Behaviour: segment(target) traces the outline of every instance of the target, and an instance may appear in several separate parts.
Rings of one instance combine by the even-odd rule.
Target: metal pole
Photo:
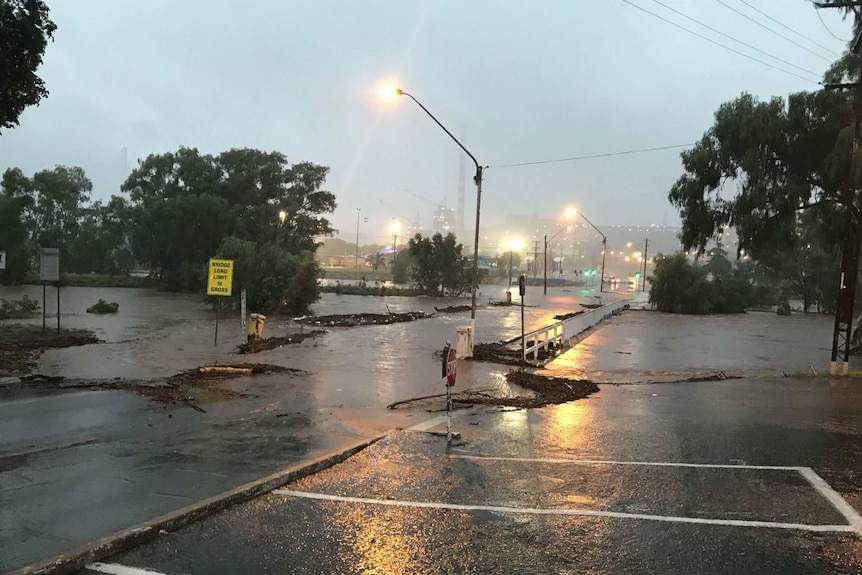
[[[46,330],[46,284],[43,280],[43,291],[42,314],[42,320],[43,318],[42,327],[42,333],[44,334]]]
[[[477,169],[475,179],[477,187],[477,194],[476,215],[474,241],[473,274],[473,281],[471,303],[471,357],[476,336],[475,331],[475,322],[476,302],[478,283],[478,257],[480,217],[481,194],[482,184],[483,168],[477,164]]]
[[[447,380],[446,383],[446,391],[447,413],[447,443],[451,443],[452,437],[452,421],[451,414],[452,410],[452,406],[451,385],[450,387]]]
[[[360,216],[361,208],[357,208],[356,239],[355,267],[358,268],[359,246],[359,236]]]
[[[214,346],[217,346],[218,336],[219,317],[220,305],[220,297],[216,296],[216,318],[214,338]]]
[[[544,294],[547,295],[547,253],[548,237],[546,233],[544,236],[543,265],[543,278]]]
[[[524,295],[521,295],[521,341],[522,371],[526,367],[525,344],[524,316]],[[526,277],[524,277],[525,283],[526,281]]]
[[[512,284],[513,262],[513,251],[510,246],[510,258],[509,275],[509,279],[508,284],[510,288]]]
[[[57,294],[57,332],[59,336],[60,330],[60,283],[59,278],[56,284]]]
[[[645,247],[643,257],[643,262],[642,285],[642,292],[645,292],[646,279],[647,275],[647,263],[648,241],[648,237],[645,240]]]
[[[605,267],[606,245],[606,238],[607,237],[603,236],[602,249],[602,266],[600,282],[600,293],[603,293],[604,280],[605,274]]]

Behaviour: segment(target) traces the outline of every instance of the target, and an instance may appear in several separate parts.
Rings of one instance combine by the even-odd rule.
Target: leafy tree
[[[409,241],[409,253],[415,259],[412,268],[412,279],[422,292],[428,295],[460,295],[469,288],[470,282],[469,274],[465,269],[465,260],[461,253],[463,248],[462,244],[457,244],[455,235],[450,232],[444,238],[439,232],[430,238],[418,234]]]
[[[262,246],[272,242],[287,253],[298,257],[305,252],[313,254],[318,245],[317,238],[334,232],[331,225],[322,215],[333,211],[336,205],[334,194],[321,189],[329,168],[306,162],[289,165],[283,154],[249,149],[232,149],[215,156],[203,154],[192,148],[181,148],[175,152],[148,156],[131,174],[121,188],[130,194],[132,224],[130,233],[135,254],[140,262],[149,267],[153,276],[161,279],[170,290],[199,291],[204,287],[205,262],[215,254],[224,238],[230,236]],[[283,223],[277,218],[280,211],[287,213]],[[298,266],[307,266],[301,257]]]
[[[386,267],[386,259],[384,255],[380,253],[375,253],[368,259],[371,263],[373,271],[376,272],[382,267]]]
[[[18,284],[23,283],[29,274],[32,260],[32,255],[28,248],[29,235],[23,216],[27,199],[23,197],[12,197],[0,194],[0,244],[6,252],[6,270],[0,270],[0,283],[7,284]]]
[[[85,208],[80,225],[80,235],[71,249],[72,255],[71,271],[86,272],[115,275],[128,273],[135,265],[127,235],[129,224],[129,203],[122,197],[112,196],[107,204],[96,202]]]
[[[67,271],[82,271],[73,254],[81,233],[81,223],[93,185],[80,167],[57,166],[53,169],[39,171],[31,178],[26,177],[19,168],[8,169],[4,172],[0,186],[5,197],[19,200],[21,221],[27,230],[26,249],[32,259],[38,255],[38,249],[44,247],[60,247],[62,268]]]
[[[36,71],[41,64],[48,40],[52,39],[56,26],[48,17],[49,11],[45,3],[39,0],[0,0],[0,131],[5,128],[12,128],[19,124],[19,117],[26,107],[38,104],[48,93],[43,81],[36,75]]]
[[[279,247],[272,241],[260,244],[230,236],[223,239],[217,251],[218,257],[234,260],[234,278],[232,302],[234,306],[239,306],[239,293],[242,288],[247,289],[247,304],[250,310],[265,313],[281,312],[302,313],[319,298],[319,287],[317,281],[319,267],[311,252],[305,251],[296,254],[290,253]]]
[[[415,264],[415,260],[408,249],[399,251],[393,261],[392,269],[393,277],[393,282],[397,284],[405,284],[409,282],[410,278],[410,271]]]
[[[649,303],[660,311],[686,314],[741,313],[751,304],[754,291],[749,281],[745,277],[736,274],[719,263],[711,281],[707,279],[706,268],[693,265],[682,252],[671,256],[657,255],[649,296]],[[723,255],[718,254],[719,261]]]

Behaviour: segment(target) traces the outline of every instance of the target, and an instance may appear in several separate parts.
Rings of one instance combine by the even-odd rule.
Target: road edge
[[[266,476],[168,513],[105,537],[100,538],[49,558],[8,572],[3,575],[56,575],[72,573],[109,556],[139,545],[159,535],[162,530],[171,531],[238,504],[249,501],[299,479],[326,469],[344,461],[387,436],[383,434],[350,445],[345,448],[323,454],[311,460],[302,461]]]

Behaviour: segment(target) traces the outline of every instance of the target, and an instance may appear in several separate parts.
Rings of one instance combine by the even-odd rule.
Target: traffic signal
[[[635,278],[640,279],[641,277],[641,272],[636,272],[634,275]]]

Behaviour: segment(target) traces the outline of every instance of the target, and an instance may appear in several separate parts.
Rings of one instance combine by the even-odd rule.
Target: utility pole
[[[647,273],[647,258],[649,238],[645,238],[645,246],[643,256],[643,264],[642,283],[642,287],[641,291],[645,292],[646,281]]]
[[[832,335],[832,356],[829,365],[829,375],[838,375],[838,358],[841,354],[841,374],[846,376],[850,365],[850,348],[853,326],[853,301],[856,296],[856,287],[859,268],[859,246],[861,239],[859,225],[860,211],[855,207],[859,186],[857,175],[860,127],[862,119],[862,68],[855,83],[847,84],[826,84],[823,89],[830,90],[852,89],[856,91],[854,101],[850,108],[850,124],[853,129],[853,143],[850,149],[850,175],[845,189],[840,191],[841,201],[847,208],[847,232],[841,252],[841,272],[838,279],[838,304],[835,313],[835,325]],[[854,8],[856,19],[854,23],[856,32],[849,50],[858,56],[862,50],[862,26],[860,26],[862,1],[836,1],[827,2],[814,2],[815,8]]]
[[[841,355],[841,375],[848,374],[855,294],[859,264],[860,242],[860,224],[858,211],[855,207],[858,188],[857,167],[860,132],[860,120],[862,120],[862,69],[855,83],[824,85],[824,89],[855,89],[855,97],[851,109],[851,126],[853,130],[850,163],[850,172],[846,188],[841,191],[842,202],[848,209],[848,232],[844,239],[838,289],[837,306],[834,326],[830,367],[830,375],[838,374],[838,360]],[[855,8],[855,35],[851,43],[850,51],[858,56],[862,50],[862,29],[860,25],[862,1],[832,1],[830,2],[815,2],[815,8]]]
[[[534,278],[537,277],[537,272],[538,256],[539,250],[538,252],[539,241],[535,239],[534,244],[535,244],[534,251]]]
[[[547,254],[548,240],[548,236],[546,233],[544,236],[543,263],[543,278],[544,294],[547,295]]]

